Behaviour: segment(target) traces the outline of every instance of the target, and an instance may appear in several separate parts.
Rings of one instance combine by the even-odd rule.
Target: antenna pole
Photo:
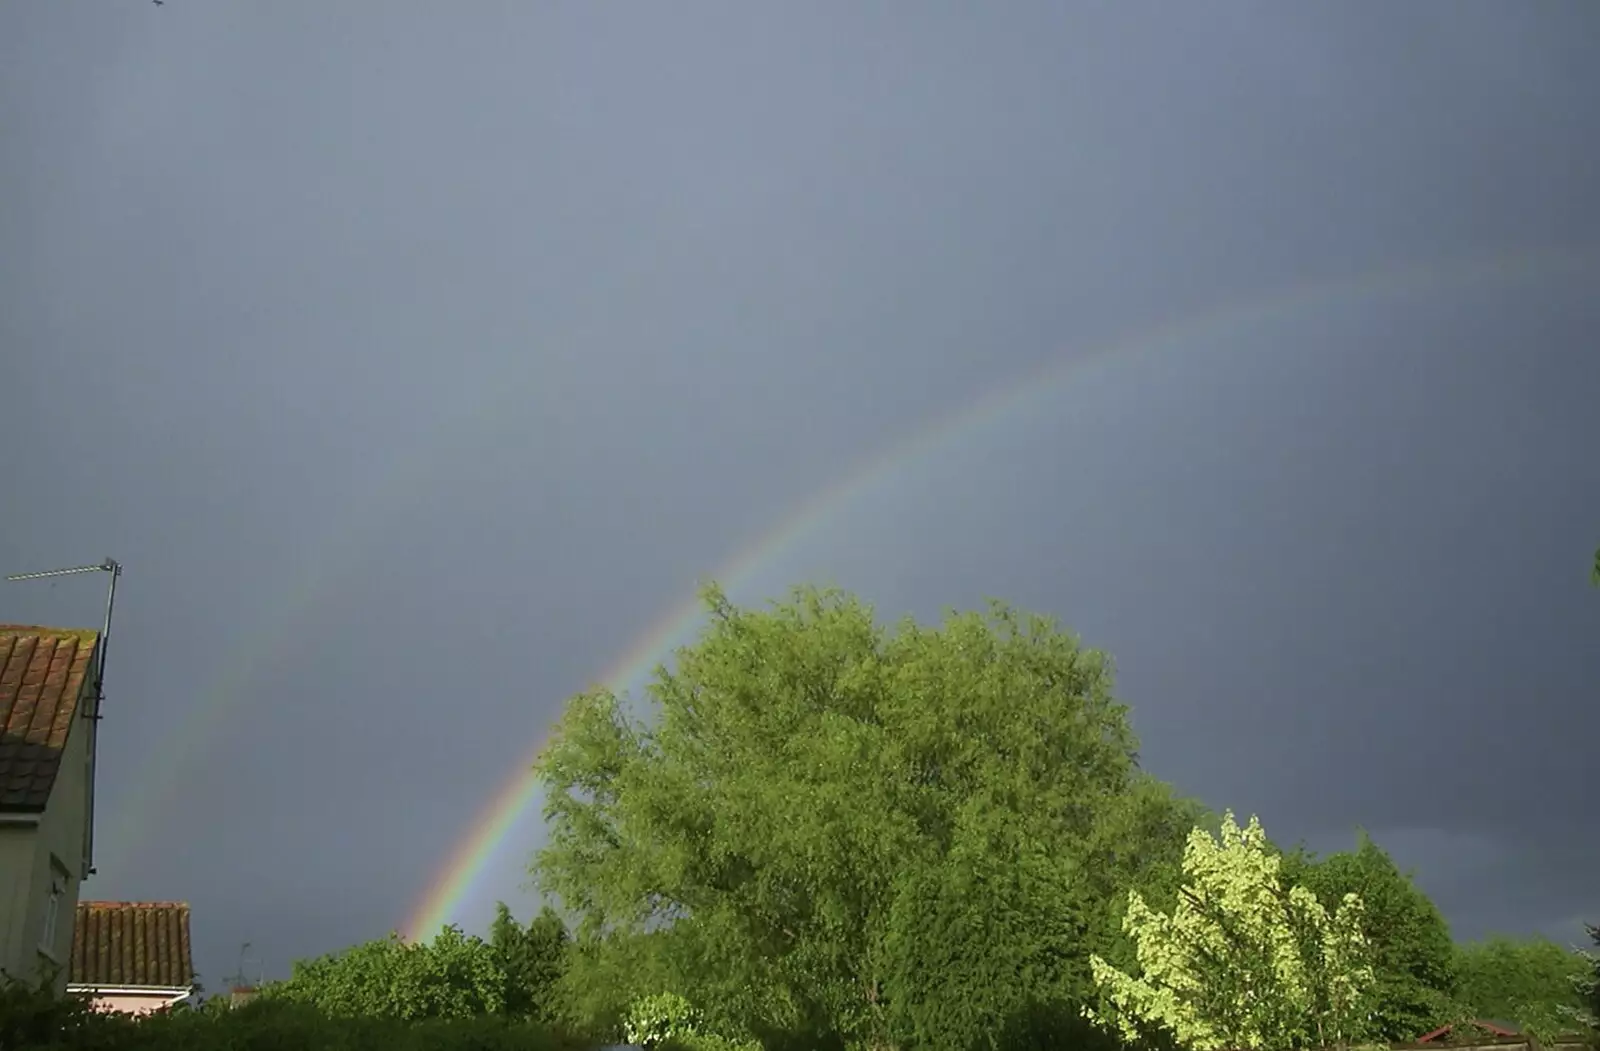
[[[238,959],[238,968],[233,975],[227,976],[225,980],[229,982],[231,992],[233,988],[243,987],[247,980],[243,967],[246,960],[246,952],[251,947],[251,943],[245,941],[241,946]]]
[[[103,683],[115,601],[117,584],[122,568],[116,560],[107,557],[99,567],[111,574],[108,591],[107,602],[100,642],[100,652],[97,667],[95,720],[100,718],[100,703],[103,699]]]

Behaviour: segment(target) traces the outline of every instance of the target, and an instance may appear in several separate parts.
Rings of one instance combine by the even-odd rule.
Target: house
[[[1474,1026],[1484,1031],[1491,1038],[1510,1038],[1521,1036],[1511,1023],[1478,1019],[1473,1022]],[[1453,1030],[1453,1025],[1446,1025],[1416,1038],[1418,1043],[1446,1043]]]
[[[184,902],[115,902],[85,901],[76,906],[68,992],[89,997],[97,1008],[134,1014],[140,1014],[187,1000],[195,990],[190,938],[190,907]]]
[[[100,632],[0,624],[0,972],[27,982],[53,974],[59,989],[64,988],[73,937],[72,925],[82,880],[92,873],[92,797],[98,703]]]

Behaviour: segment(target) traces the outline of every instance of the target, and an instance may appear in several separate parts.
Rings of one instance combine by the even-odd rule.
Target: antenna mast
[[[39,572],[8,575],[5,580],[17,581],[50,578],[94,572],[109,572],[110,579],[103,624],[98,643],[98,652],[95,669],[95,694],[93,710],[82,715],[90,721],[89,759],[90,763],[82,879],[95,873],[92,861],[94,813],[95,766],[97,729],[104,698],[104,675],[116,594],[117,581],[122,571],[120,563],[108,557],[98,564]]]
[[[230,988],[243,988],[248,980],[244,970],[247,950],[251,947],[251,943],[243,942],[240,948],[238,960],[238,970],[232,975],[226,976],[224,980],[230,983]]]
[[[230,987],[229,991],[231,996],[252,995],[264,985],[264,967],[259,958],[252,960],[246,956],[248,950],[252,947],[252,943],[243,942],[239,950],[238,969],[235,973],[225,978]],[[251,986],[245,967],[247,962],[257,963],[258,971],[257,981]],[[241,1002],[236,999],[235,1003]]]

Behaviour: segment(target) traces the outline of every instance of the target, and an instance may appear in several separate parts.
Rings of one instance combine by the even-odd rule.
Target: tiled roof
[[[87,901],[77,905],[68,981],[74,985],[121,987],[143,986],[178,989],[191,987],[193,980],[188,903],[168,902],[113,902]]]
[[[1522,1035],[1517,1032],[1512,1023],[1491,1020],[1475,1019],[1471,1024],[1486,1031],[1494,1038],[1508,1038]],[[1454,1028],[1453,1024],[1448,1024],[1416,1038],[1418,1043],[1429,1043],[1452,1032]]]
[[[0,624],[0,811],[43,811],[52,788],[98,638],[97,631]]]

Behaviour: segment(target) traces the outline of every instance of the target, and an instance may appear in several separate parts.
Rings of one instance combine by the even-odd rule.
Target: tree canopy
[[[566,963],[567,931],[561,919],[548,907],[525,927],[517,922],[503,902],[499,904],[488,942],[448,926],[431,940],[408,942],[393,934],[308,961],[296,961],[289,979],[269,984],[262,992],[267,999],[304,1003],[332,1016],[351,1018],[385,1018],[409,1021],[503,1015],[549,1023],[556,1017],[555,993]]]
[[[1593,975],[1593,963],[1584,955],[1543,937],[1514,939],[1498,936],[1456,947],[1456,966],[1460,979],[1459,999],[1479,1018],[1512,1021],[1527,1029],[1550,1033],[1579,1028],[1579,1016],[1589,1005],[1585,1002],[1586,980]]]
[[[1455,952],[1448,925],[1435,905],[1364,831],[1359,831],[1355,850],[1318,858],[1301,849],[1286,854],[1281,872],[1286,883],[1307,886],[1331,910],[1351,892],[1362,900],[1362,931],[1373,950],[1375,1035],[1391,1042],[1409,1042],[1453,1019],[1457,987]]]
[[[525,926],[518,923],[505,903],[499,901],[490,931],[489,948],[496,965],[504,975],[504,1010],[511,1015],[551,1022],[557,1018],[556,991],[566,968],[569,935],[564,922],[548,905]]]
[[[1580,955],[1585,965],[1583,972],[1574,983],[1580,1005],[1572,1014],[1573,1021],[1580,1027],[1586,1027],[1600,1038],[1600,926],[1586,924],[1586,931],[1590,938],[1593,948],[1581,951]]]
[[[524,926],[501,904],[486,942],[449,927],[430,943],[374,942],[297,966],[266,998],[302,1002],[330,1015],[415,1020],[489,1015],[577,1032],[644,1035],[667,1049],[906,1047],[942,1051],[1062,1045],[1109,1051],[1124,1039],[1149,1048],[1271,1047],[1278,1051],[1370,1038],[1408,1041],[1440,1023],[1499,1017],[1544,1034],[1594,996],[1593,961],[1544,943],[1498,940],[1458,950],[1438,909],[1364,832],[1353,850],[1320,857],[1275,849],[1256,820],[1243,830],[1143,772],[1109,660],[1046,620],[995,603],[984,613],[950,613],[937,625],[878,623],[871,609],[843,592],[801,588],[766,610],[739,609],[714,587],[706,590],[707,626],[635,699],[596,689],[571,699],[536,767],[546,799],[547,842],[534,859],[535,884],[553,904]]]
[[[1404,1042],[1447,1022],[1463,1035],[1474,1018],[1511,1021],[1539,1040],[1589,1025],[1600,1015],[1600,954],[1569,952],[1543,938],[1456,946],[1432,901],[1362,832],[1354,850],[1325,856],[1276,849],[1255,819],[1243,829],[1143,772],[1109,660],[1048,621],[995,603],[984,613],[952,613],[936,626],[879,624],[871,609],[842,592],[802,589],[764,611],[737,608],[710,587],[705,631],[635,699],[596,689],[571,699],[538,764],[549,836],[532,869],[549,905],[524,926],[500,903],[486,941],[449,926],[429,943],[382,939],[297,965],[252,1004],[113,1020],[7,989],[0,1029],[74,1032],[92,1024],[106,1047],[256,1046],[256,1037],[304,1046],[583,1047],[624,1036],[662,1051],[964,1051],[1066,1047],[1087,1051],[1261,1048],[1282,1051],[1376,1038]]]
[[[903,620],[893,632],[877,624],[870,608],[841,592],[803,589],[765,611],[738,609],[713,586],[704,593],[709,620],[701,638],[656,673],[639,716],[607,689],[572,699],[536,768],[545,792],[548,841],[534,861],[535,882],[579,921],[572,985],[615,990],[613,1002],[664,991],[683,995],[727,1036],[795,1033],[821,1043],[918,1034],[922,1046],[958,1046],[1001,1029],[1009,1015],[1091,995],[1088,958],[1097,937],[1106,942],[1124,888],[1176,868],[1182,835],[1162,839],[1196,810],[1140,777],[1125,707],[1114,696],[1110,660],[1048,622],[995,603],[986,614],[951,614],[936,628]],[[589,1014],[620,1009],[591,1000]]]
[[[266,998],[304,1003],[335,1017],[391,1018],[405,1020],[466,1018],[503,1012],[505,1000],[505,977],[487,943],[476,937],[466,937],[455,927],[447,927],[430,942],[407,943],[394,935],[312,960],[295,962],[289,979],[269,985],[262,993]]]

